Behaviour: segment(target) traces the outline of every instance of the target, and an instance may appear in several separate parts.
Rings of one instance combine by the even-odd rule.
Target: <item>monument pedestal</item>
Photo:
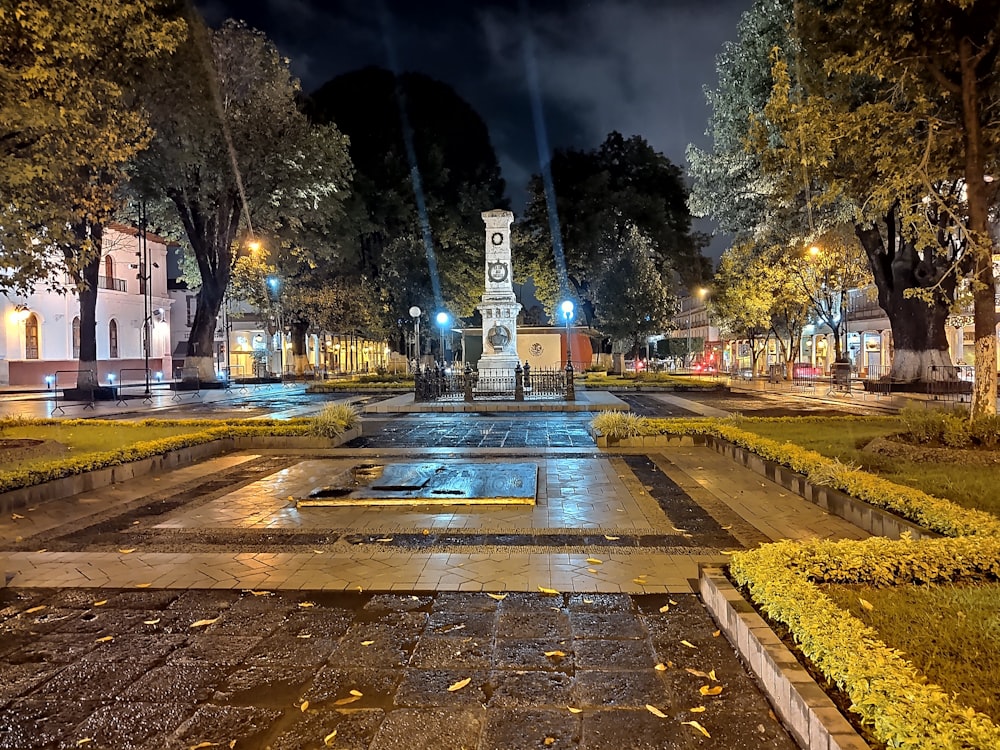
[[[522,307],[517,301],[512,286],[510,227],[513,221],[513,213],[503,210],[493,210],[482,213],[482,217],[486,226],[485,291],[477,308],[482,316],[483,326],[483,355],[476,365],[481,379],[509,377],[513,388],[514,371],[520,363],[517,351],[517,319]]]

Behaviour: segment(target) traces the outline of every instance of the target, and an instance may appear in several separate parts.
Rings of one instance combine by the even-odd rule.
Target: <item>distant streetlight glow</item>
[[[572,368],[571,330],[570,326],[574,313],[574,303],[570,300],[565,300],[560,305],[566,328],[567,364],[567,368]]]
[[[445,352],[445,345],[444,332],[450,321],[450,317],[448,313],[444,311],[441,311],[436,314],[435,319],[439,327],[440,338],[439,343],[439,354],[442,367],[446,365]]]

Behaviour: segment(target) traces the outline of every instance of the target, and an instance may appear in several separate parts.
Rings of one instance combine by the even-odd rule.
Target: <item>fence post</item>
[[[575,401],[574,369],[571,361],[567,361],[565,370],[566,374],[566,401]]]
[[[515,369],[515,384],[514,401],[524,401],[524,372],[519,361]]]
[[[473,402],[473,380],[471,364],[467,363],[464,372],[464,400],[467,402]]]

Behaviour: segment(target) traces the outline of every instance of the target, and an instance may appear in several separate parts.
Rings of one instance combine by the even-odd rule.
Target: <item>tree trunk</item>
[[[308,358],[306,350],[306,335],[309,326],[308,322],[304,322],[296,320],[291,324],[292,351],[292,355],[294,371],[295,375],[302,375],[309,367]]]
[[[974,299],[975,375],[970,414],[971,419],[997,413],[997,360],[995,282],[992,264],[992,253],[988,222],[988,199],[984,168],[986,157],[980,109],[978,64],[983,58],[980,45],[974,45],[969,36],[963,36],[959,43],[959,56],[961,75],[961,93],[965,158],[965,175],[968,216],[969,243],[975,259],[973,291]]]
[[[957,283],[951,261],[929,249],[921,255],[912,244],[897,237],[896,214],[894,209],[884,219],[887,235],[884,240],[877,226],[856,227],[856,233],[868,257],[878,293],[878,303],[888,317],[893,338],[894,354],[890,377],[893,382],[924,382],[932,380],[955,379],[957,375],[950,360],[945,325]],[[906,295],[907,290],[928,289],[933,296],[930,301]]]
[[[198,293],[196,310],[188,342],[188,349],[184,362],[183,378],[185,382],[194,381],[215,382],[217,378],[215,363],[214,341],[219,311],[223,300],[224,288],[219,286],[214,279],[203,279],[201,288]]]
[[[98,370],[96,310],[98,293],[99,278],[102,262],[103,227],[99,225],[92,225],[84,221],[73,226],[76,242],[75,246],[64,249],[71,277],[76,284],[80,310],[80,346],[77,368],[76,388],[90,390],[98,386],[99,376]],[[92,250],[84,251],[89,240]]]

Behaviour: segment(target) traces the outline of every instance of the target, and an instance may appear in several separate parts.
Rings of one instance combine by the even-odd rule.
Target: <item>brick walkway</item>
[[[276,451],[237,454],[32,508],[0,522],[0,566],[11,579],[0,600],[0,667],[8,677],[0,688],[0,748],[71,746],[90,736],[87,747],[190,747],[204,741],[243,747],[319,747],[335,728],[330,746],[346,748],[701,747],[792,747],[692,592],[699,562],[725,562],[724,552],[776,538],[860,537],[863,533],[705,448],[662,449],[653,453],[603,453],[586,437],[587,416],[456,416],[391,420],[379,432],[339,449],[291,455]],[[530,461],[538,465],[538,503],[533,506],[476,506],[380,508],[294,507],[294,500],[334,471],[373,460],[435,460],[446,463]],[[718,698],[698,694],[705,677],[713,668],[724,690]],[[710,740],[685,721],[697,721],[713,734]]]

